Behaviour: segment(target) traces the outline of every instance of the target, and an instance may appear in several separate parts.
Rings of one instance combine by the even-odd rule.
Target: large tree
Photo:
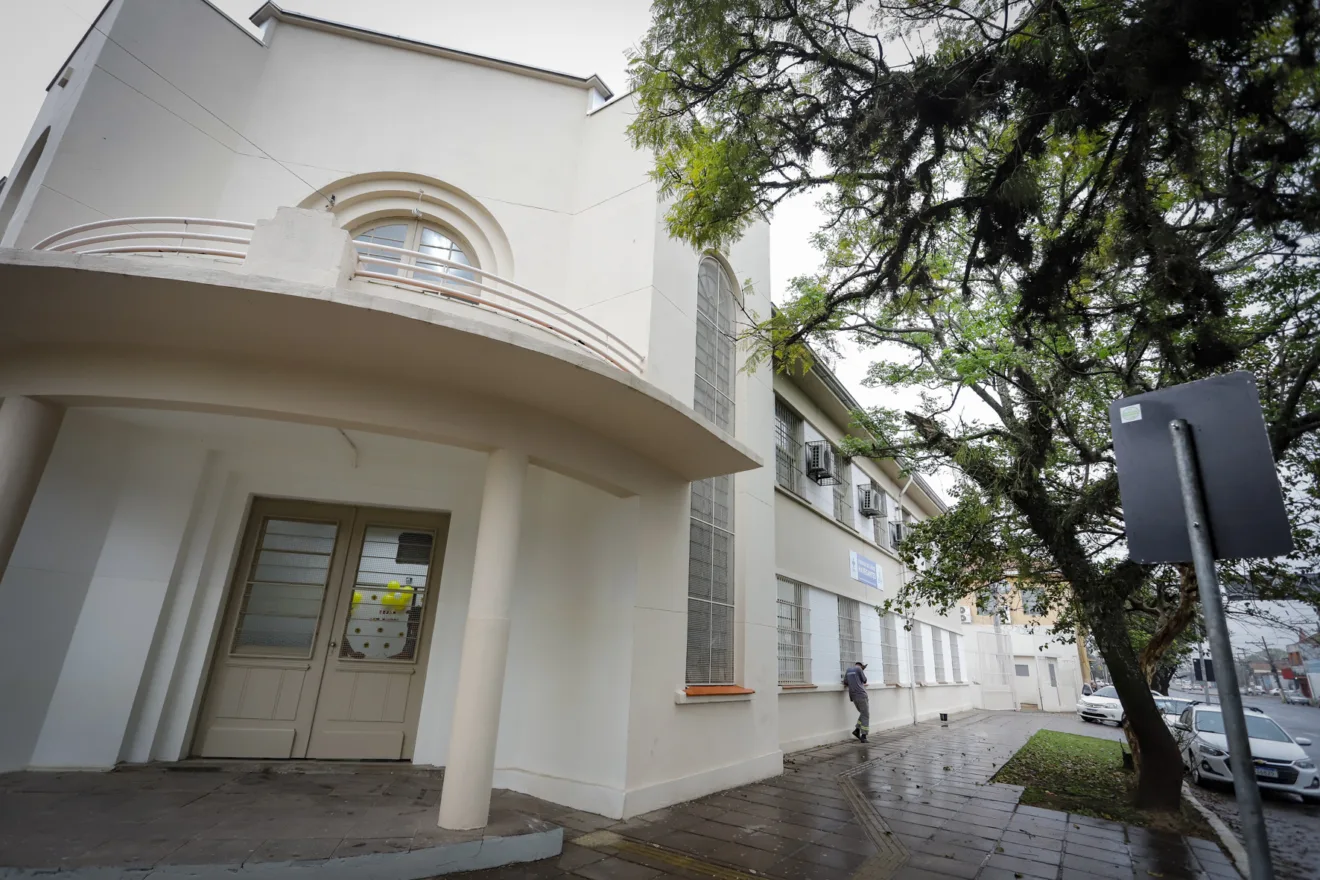
[[[1320,228],[1320,83],[1317,77],[1320,13],[1310,0],[656,0],[652,27],[633,60],[639,115],[631,130],[638,145],[654,151],[672,233],[700,247],[721,247],[790,196],[815,191],[824,214],[821,273],[795,281],[791,298],[756,328],[754,353],[795,369],[844,337],[873,349],[875,384],[924,390],[923,405],[901,413],[880,408],[859,416],[880,442],[863,452],[956,466],[967,478],[949,515],[917,529],[906,553],[923,568],[903,601],[946,601],[1015,572],[1020,584],[1031,579],[1096,640],[1126,707],[1130,740],[1140,757],[1139,799],[1148,807],[1177,808],[1180,759],[1150,695],[1152,644],[1172,645],[1196,614],[1196,580],[1184,569],[1153,570],[1128,561],[1105,409],[1113,399],[1243,366],[1269,374],[1261,386],[1275,454],[1287,467],[1314,475],[1314,443],[1320,424],[1320,300],[1314,235]],[[1143,648],[1135,647],[1128,614],[1148,616]],[[1295,567],[1281,566],[1261,583],[1287,584]]]

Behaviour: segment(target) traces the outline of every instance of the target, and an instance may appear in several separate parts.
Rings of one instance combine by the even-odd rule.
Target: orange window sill
[[[814,684],[782,684],[779,686],[781,690],[797,690],[816,689],[819,687]]]
[[[689,696],[722,696],[755,694],[754,690],[736,686],[686,686],[685,693]]]

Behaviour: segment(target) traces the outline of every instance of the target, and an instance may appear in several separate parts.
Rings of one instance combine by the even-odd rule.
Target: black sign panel
[[[1215,682],[1215,678],[1212,658],[1193,658],[1193,680],[1199,682],[1203,681],[1208,682]]]
[[[1187,562],[1192,559],[1169,425],[1175,419],[1185,419],[1191,426],[1215,555],[1219,559],[1271,557],[1290,553],[1294,547],[1254,378],[1249,372],[1236,372],[1116,401],[1109,407],[1130,558],[1141,563]]]

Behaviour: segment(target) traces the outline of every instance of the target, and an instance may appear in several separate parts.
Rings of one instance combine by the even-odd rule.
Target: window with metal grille
[[[835,449],[835,457],[836,481],[833,486],[833,510],[835,519],[849,528],[854,528],[851,484],[851,463]]]
[[[900,508],[895,498],[885,492],[884,499],[884,510],[881,515],[875,519],[876,540],[879,545],[891,549],[896,549],[896,544],[893,539],[893,532],[890,526],[893,521],[900,518]]]
[[[910,633],[912,666],[914,682],[925,682],[924,649],[921,632],[922,625],[918,622],[913,622]]]
[[[732,499],[733,481],[732,476],[723,476],[692,483],[691,502],[686,678],[687,684],[734,684],[734,619]]]
[[[842,675],[857,662],[863,660],[862,647],[860,605],[857,601],[838,596],[838,626],[840,645],[840,671]]]
[[[938,683],[946,683],[942,629],[931,626],[931,637],[936,680]]]
[[[803,471],[802,466],[803,420],[780,399],[776,398],[775,444],[776,448],[776,477],[779,485],[790,491],[800,495],[802,490]]]
[[[899,655],[897,637],[897,617],[891,613],[882,616],[880,637],[881,641],[882,671],[884,682],[890,685],[899,685],[900,676]]]
[[[734,428],[734,397],[735,359],[734,330],[735,288],[728,274],[717,260],[707,256],[699,266],[696,329],[696,356],[694,410],[723,430],[732,432]]]
[[[1050,686],[1056,688],[1058,687],[1056,664],[1053,660],[1048,660],[1048,669],[1050,682]]]
[[[952,680],[956,682],[962,682],[961,665],[961,661],[959,651],[959,635],[955,633],[950,633],[949,637],[950,641],[950,656],[952,671]]]
[[[781,577],[778,580],[778,659],[779,681],[784,684],[801,684],[811,680],[809,610],[807,606],[807,588],[803,585]]]
[[[887,515],[889,508],[889,496],[881,491],[878,484],[872,481],[871,487],[878,505],[879,512],[871,518],[873,533],[873,540],[877,545],[886,546],[887,530]]]

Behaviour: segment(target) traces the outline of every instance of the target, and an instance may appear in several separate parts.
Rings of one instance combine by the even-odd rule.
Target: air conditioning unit
[[[973,623],[973,618],[972,609],[967,606],[959,606],[960,617],[963,624],[970,625]]]
[[[861,486],[858,490],[858,510],[862,516],[870,518],[884,515],[884,494],[873,486]]]
[[[833,449],[828,443],[820,441],[806,443],[806,470],[807,476],[819,485],[832,485],[837,482],[835,453]]]
[[[889,524],[890,526],[890,536],[891,546],[896,548],[901,545],[906,536],[906,524],[901,522],[893,522]]]

